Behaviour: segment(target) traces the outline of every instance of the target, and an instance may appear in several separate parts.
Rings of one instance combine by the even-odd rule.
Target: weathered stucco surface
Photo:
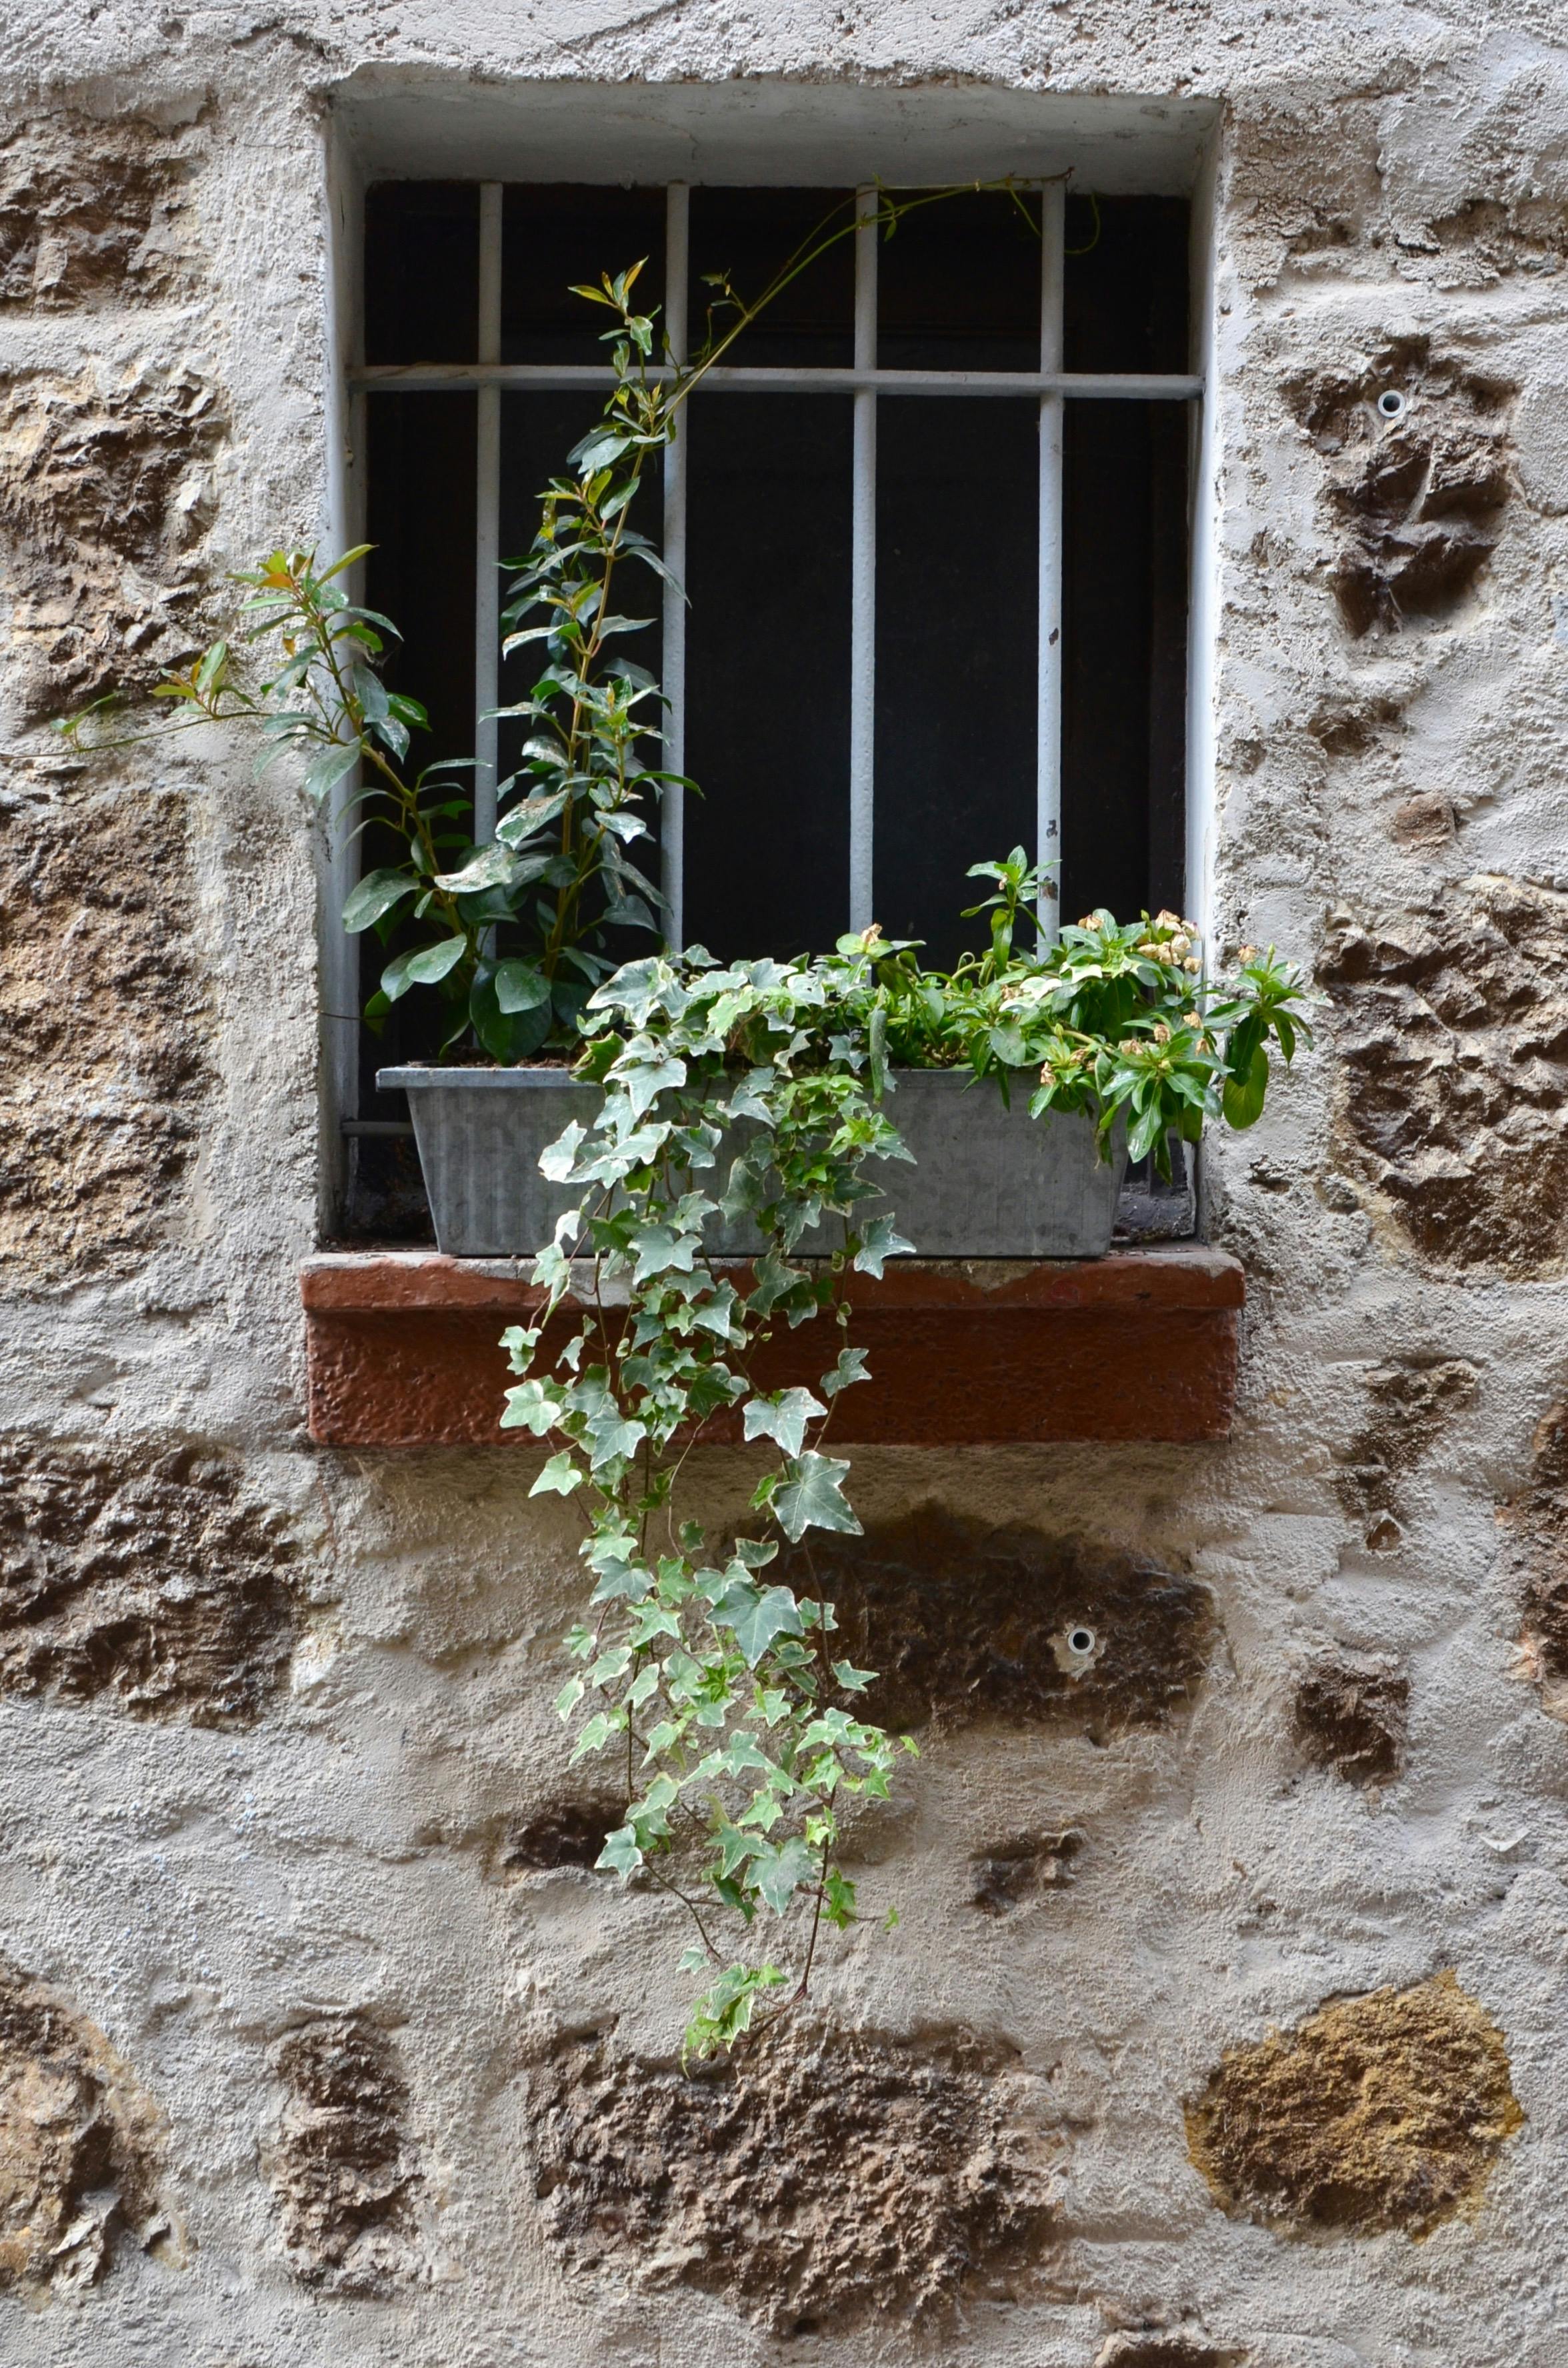
[[[0,2358],[21,2368],[844,2368],[931,2358],[989,2368],[1557,2368],[1568,2354],[1562,2167],[1568,2143],[1568,1497],[1562,1410],[1568,1381],[1568,9],[1541,2],[1126,7],[1119,0],[278,0],[156,9],[121,0],[12,0],[0,17]],[[528,1499],[526,1453],[335,1457],[304,1440],[295,1266],[316,1229],[318,1011],[311,837],[292,783],[210,734],[80,771],[40,727],[53,705],[145,683],[223,610],[225,571],[324,517],[330,451],[324,146],[336,93],[371,73],[437,108],[559,78],[892,86],[938,85],[974,120],[996,90],[1215,100],[1209,686],[1214,739],[1213,926],[1227,939],[1275,940],[1321,965],[1322,1038],[1256,1133],[1207,1155],[1208,1225],[1249,1271],[1241,1407],[1226,1447],[863,1453],[853,1487],[873,1538],[841,1582],[923,1742],[898,1799],[853,1831],[867,1926],[825,1946],[812,2016],[736,2073],[681,2081],[677,1913],[651,1888],[620,1893],[589,1872],[607,1807],[570,1770],[550,1704],[574,1582],[570,1520]],[[744,1506],[744,1459],[713,1452],[697,1470],[716,1528]]]

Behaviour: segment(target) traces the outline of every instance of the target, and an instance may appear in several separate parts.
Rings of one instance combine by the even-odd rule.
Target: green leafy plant
[[[1245,1129],[1263,1113],[1272,1044],[1288,1064],[1312,1037],[1302,973],[1269,950],[1244,947],[1230,972],[1206,969],[1197,926],[1166,910],[1123,925],[1101,908],[1047,942],[1040,917],[1045,874],[1017,848],[1003,862],[976,864],[969,875],[994,882],[994,891],[964,916],[989,916],[989,946],[946,974],[923,971],[913,945],[892,945],[873,966],[876,1033],[889,1063],[915,1067],[969,1065],[978,1077],[992,1076],[1009,1099],[1014,1085],[1033,1072],[1029,1108],[1038,1118],[1058,1110],[1094,1116],[1107,1154],[1117,1126],[1125,1124],[1131,1158],[1153,1155],[1168,1177],[1171,1136],[1196,1143],[1210,1119]],[[1040,940],[1028,954],[1017,948],[1024,928]]]
[[[533,1486],[575,1498],[586,1515],[582,1554],[594,1581],[586,1617],[566,1640],[578,1667],[557,1704],[578,1726],[573,1759],[603,1755],[620,1773],[626,1809],[598,1863],[657,1884],[687,1908],[695,1938],[684,1964],[708,1976],[687,2028],[687,2047],[703,2055],[741,2037],[769,1991],[806,1995],[822,1930],[857,1920],[857,1890],[835,1859],[841,1805],[856,1795],[885,1796],[901,1743],[858,1714],[870,1677],[841,1654],[831,1602],[768,1573],[786,1543],[808,1560],[811,1531],[859,1529],[842,1487],[849,1464],[825,1449],[841,1394],[866,1378],[865,1353],[850,1342],[846,1279],[909,1248],[885,1213],[868,1215],[864,1160],[907,1156],[874,1088],[869,1027],[876,939],[846,938],[828,959],[716,967],[700,952],[628,964],[589,998],[589,1015],[606,1027],[582,1063],[605,1087],[596,1124],[569,1126],[540,1165],[583,1195],[536,1266],[549,1300],[536,1325],[505,1336],[517,1373],[502,1421],[557,1443]],[[712,1553],[699,1524],[682,1517],[681,1486],[691,1447],[720,1422],[771,1450],[745,1533]],[[755,1360],[778,1328],[822,1320],[829,1341],[816,1389],[762,1387]],[[722,1220],[756,1226],[766,1248],[748,1269],[715,1262],[704,1238]],[[580,1314],[572,1338],[547,1360],[546,1325],[567,1305]],[[759,1920],[768,1939],[749,1956],[741,1950]]]
[[[885,1795],[901,1744],[858,1713],[873,1677],[839,1652],[832,1602],[770,1572],[785,1546],[810,1570],[810,1531],[859,1529],[843,1489],[849,1464],[825,1449],[842,1392],[869,1377],[864,1352],[851,1342],[847,1278],[910,1249],[862,1167],[909,1156],[885,1107],[895,1064],[969,1065],[982,1092],[1026,1069],[1039,1073],[1031,1110],[1089,1109],[1106,1139],[1123,1111],[1140,1155],[1170,1125],[1191,1135],[1235,1087],[1248,1097],[1233,1122],[1254,1118],[1256,1052],[1269,1038],[1290,1057],[1300,1034],[1300,980],[1273,958],[1250,955],[1233,986],[1207,988],[1190,928],[1169,913],[1121,928],[1101,914],[1026,957],[1013,946],[1041,881],[1018,850],[975,874],[994,882],[990,948],[945,977],[926,973],[875,929],[841,939],[832,957],[717,967],[701,951],[630,963],[591,995],[586,1018],[600,1026],[577,1067],[605,1088],[595,1123],[573,1122],[540,1159],[545,1175],[581,1194],[534,1269],[548,1298],[536,1324],[504,1336],[516,1374],[502,1421],[553,1444],[533,1490],[574,1498],[585,1515],[581,1554],[594,1580],[586,1615],[566,1639],[576,1667],[557,1707],[577,1728],[573,1758],[607,1757],[623,1786],[624,1814],[598,1864],[664,1887],[687,1910],[696,1938],[683,1964],[709,1978],[692,2010],[686,2044],[700,2055],[736,2042],[770,1992],[806,1996],[822,1928],[857,1920],[857,1892],[836,1859],[841,1805],[859,1794]],[[752,1497],[753,1522],[722,1552],[681,1509],[689,1450],[719,1428],[773,1451]],[[828,1326],[817,1389],[764,1387],[756,1360],[780,1325]],[[754,1228],[764,1248],[748,1267],[715,1256],[722,1224]],[[557,1319],[570,1309],[578,1321],[562,1344]]]

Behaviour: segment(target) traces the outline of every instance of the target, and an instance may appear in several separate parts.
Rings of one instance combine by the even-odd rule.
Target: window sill
[[[867,1349],[873,1380],[845,1396],[835,1440],[848,1444],[968,1445],[1104,1441],[1194,1442],[1230,1434],[1245,1277],[1230,1254],[1187,1245],[1113,1253],[1098,1261],[980,1262],[896,1261],[880,1282],[853,1278],[854,1338]],[[320,1254],[303,1262],[301,1280],[307,1330],[310,1435],[321,1444],[359,1448],[508,1444],[527,1437],[497,1427],[508,1365],[497,1344],[501,1327],[536,1312],[541,1296],[510,1261],[460,1260],[424,1251]],[[765,1387],[813,1382],[824,1359],[809,1326],[792,1333],[781,1326],[758,1372]]]

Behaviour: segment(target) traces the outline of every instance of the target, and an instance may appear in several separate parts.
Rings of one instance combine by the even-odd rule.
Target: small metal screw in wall
[[[1402,418],[1408,409],[1407,398],[1401,391],[1388,387],[1377,396],[1376,408],[1381,419],[1391,424]]]

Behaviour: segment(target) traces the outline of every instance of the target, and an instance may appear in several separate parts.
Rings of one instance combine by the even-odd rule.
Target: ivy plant
[[[885,1796],[898,1754],[914,1748],[863,1718],[860,1701],[873,1676],[842,1655],[831,1601],[777,1575],[781,1545],[809,1560],[811,1532],[858,1531],[829,1440],[842,1394],[867,1379],[865,1352],[851,1341],[847,1279],[909,1247],[885,1212],[869,1213],[865,1160],[908,1156],[882,1104],[869,1023],[877,939],[847,937],[827,959],[717,967],[701,952],[633,962],[591,995],[587,1013],[601,1027],[582,1064],[605,1088],[595,1124],[573,1123],[542,1157],[545,1173],[581,1193],[535,1269],[548,1297],[537,1322],[505,1336],[516,1373],[502,1421],[553,1443],[533,1493],[559,1492],[583,1508],[589,1606],[566,1643],[576,1666],[557,1706],[577,1726],[573,1759],[604,1758],[619,1774],[626,1808],[598,1863],[654,1884],[684,1906],[693,1936],[684,1964],[705,1978],[686,2037],[698,2055],[735,2043],[770,1991],[806,1995],[823,1928],[857,1920],[857,1890],[836,1858],[842,1806],[858,1795]],[[717,1552],[682,1505],[689,1448],[720,1423],[768,1452],[743,1532]],[[756,1361],[777,1330],[810,1323],[826,1338],[815,1387],[766,1388]],[[765,1247],[748,1266],[715,1261],[706,1243],[723,1223],[755,1227]],[[565,1346],[547,1351],[562,1310],[578,1315]]]

